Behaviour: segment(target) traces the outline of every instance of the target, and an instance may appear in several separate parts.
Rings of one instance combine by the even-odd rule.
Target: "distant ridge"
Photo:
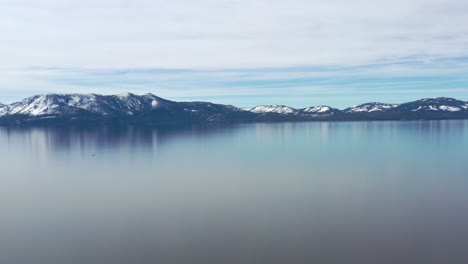
[[[0,104],[0,125],[57,124],[93,124],[108,123],[141,124],[171,124],[217,122],[254,122],[277,121],[314,121],[327,120],[331,121],[374,120],[407,120],[430,119],[468,119],[468,102],[444,97],[420,99],[416,101],[399,104],[389,104],[374,102],[354,106],[341,110],[328,106],[314,106],[298,109],[282,105],[266,105],[240,109],[230,105],[216,104],[208,102],[178,102],[167,100],[152,94],[137,95],[129,93],[114,95],[84,94],[52,94],[36,95],[8,105]]]

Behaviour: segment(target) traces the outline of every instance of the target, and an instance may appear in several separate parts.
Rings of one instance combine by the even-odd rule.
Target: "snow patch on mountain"
[[[49,115],[53,114],[60,113],[59,108],[60,104],[63,104],[63,100],[50,95],[40,95],[27,98],[20,102],[12,104],[9,108],[8,114],[12,115],[13,114],[18,114],[34,116],[45,115]]]
[[[4,104],[0,103],[0,117],[5,115],[6,113],[7,115],[8,110],[8,106]]]
[[[309,107],[302,110],[303,112],[310,113],[327,113],[331,111],[332,109],[331,107],[327,106],[317,106],[313,107]]]
[[[246,110],[255,113],[270,113],[289,114],[293,114],[297,112],[297,110],[293,108],[287,106],[281,105],[260,105],[262,106],[257,106],[253,108],[248,109]]]
[[[368,103],[354,106],[345,110],[346,113],[353,113],[372,112],[382,112],[398,107],[398,105],[396,104],[389,104],[374,102],[372,103]]]
[[[463,109],[468,109],[468,103],[451,98],[437,97],[439,98],[425,98],[418,101],[407,103],[404,105],[408,105],[410,110],[414,112],[419,111],[423,111],[446,112],[459,112],[465,110]]]
[[[93,94],[86,94],[82,95],[78,94],[71,94],[68,99],[67,97],[66,103],[68,106],[89,111],[93,113],[106,114],[108,114],[106,110],[104,110],[102,102],[101,102],[97,99],[97,95]]]
[[[457,107],[449,106],[441,105],[443,106],[439,106],[439,109],[443,111],[445,111],[456,112],[461,110],[461,108]]]
[[[411,110],[414,111],[426,110],[433,111],[441,111],[456,112],[461,111],[461,108],[459,107],[450,106],[442,105],[438,107],[433,105],[428,105],[430,106],[419,106],[415,109]]]
[[[119,99],[120,103],[119,101],[120,104],[127,113],[128,115],[132,115],[135,113],[133,112],[141,111],[144,107],[144,105],[141,99],[137,96],[133,94],[127,93],[125,93],[115,96]]]
[[[133,94],[127,92],[125,93],[117,94],[116,96],[122,99],[125,99],[133,95]]]

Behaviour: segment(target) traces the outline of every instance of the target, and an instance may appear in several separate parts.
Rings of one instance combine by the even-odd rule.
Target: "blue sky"
[[[0,0],[0,102],[9,103],[37,93],[93,93],[112,94],[126,92],[141,94],[149,92],[172,100],[201,100],[245,106],[261,104],[282,104],[298,107],[303,107],[321,104],[343,107],[369,101],[400,102],[426,97],[445,96],[468,100],[468,2],[451,0],[396,0],[392,1],[366,0],[345,1],[341,0],[317,1],[310,0],[270,1],[225,0],[174,1],[124,0],[81,1],[71,0]]]

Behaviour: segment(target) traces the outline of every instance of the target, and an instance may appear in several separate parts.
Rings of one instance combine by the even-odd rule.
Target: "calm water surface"
[[[468,263],[468,121],[418,121],[414,122],[347,122],[250,124],[202,127],[127,128],[0,128],[0,263],[50,264],[87,263],[217,263],[380,263]]]

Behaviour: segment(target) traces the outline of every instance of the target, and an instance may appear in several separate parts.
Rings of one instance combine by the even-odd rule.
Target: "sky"
[[[281,104],[297,107],[304,107],[324,104],[342,108],[360,103],[374,101],[397,103],[428,97],[442,96],[468,100],[468,0],[394,0],[390,1],[370,0],[237,0],[164,0],[0,0],[0,103],[10,103],[35,94],[50,93],[89,93],[112,94],[127,92],[139,94],[150,93],[177,101],[209,101],[245,107],[263,104]]]

